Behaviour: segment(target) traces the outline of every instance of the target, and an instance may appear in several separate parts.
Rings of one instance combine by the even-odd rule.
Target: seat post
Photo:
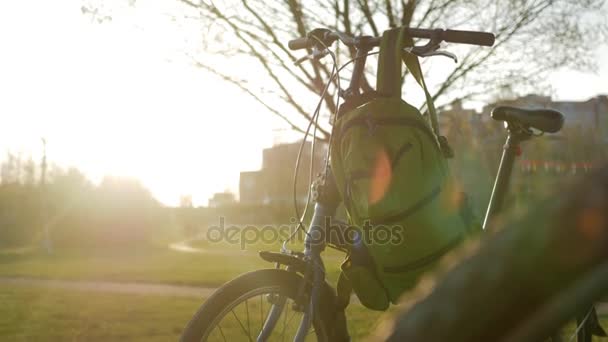
[[[507,127],[508,135],[504,147],[499,167],[486,213],[483,225],[485,231],[490,220],[501,211],[507,192],[510,182],[510,180],[516,157],[520,154],[520,143],[528,139],[532,136],[529,130],[517,125],[511,123],[507,123]]]

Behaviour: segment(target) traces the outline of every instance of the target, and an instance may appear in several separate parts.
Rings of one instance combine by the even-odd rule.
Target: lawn
[[[180,252],[164,248],[145,247],[128,251],[87,251],[81,250],[59,251],[51,255],[38,252],[0,252],[0,277],[28,277],[69,280],[96,280],[126,282],[143,282],[208,286],[218,286],[240,274],[257,269],[272,267],[272,265],[257,256],[256,250],[266,249],[261,246],[243,251],[237,246],[215,246],[206,249],[207,253]],[[330,279],[336,279],[341,259],[337,252],[328,253],[327,266]],[[270,246],[269,250],[278,250],[277,246]]]
[[[49,289],[37,287],[19,287],[0,285],[0,340],[5,341],[149,341],[177,341],[184,326],[204,299],[148,295],[107,294],[96,292],[69,291],[58,289]],[[381,313],[370,311],[353,302],[348,308],[349,330],[354,341],[361,340],[376,328],[382,317]],[[607,339],[594,339],[594,341],[604,341]],[[608,320],[602,319],[605,326]],[[566,329],[571,332],[573,327]]]
[[[167,341],[176,339],[186,323],[201,303],[202,299],[153,295],[130,295],[110,293],[78,291],[32,286],[5,285],[0,285],[0,340],[19,341],[63,341],[68,340],[91,341],[126,340]],[[72,250],[61,250],[51,255],[34,251],[0,251],[0,277],[27,277],[47,279],[159,283],[216,287],[242,273],[256,269],[273,266],[258,257],[255,252],[260,249],[277,250],[277,246],[254,246],[244,251],[238,246],[216,245],[209,244],[203,246],[207,253],[180,252],[166,248],[141,248],[128,251]],[[375,325],[381,314],[364,309],[360,304],[353,304],[349,309],[350,324],[353,335],[360,337],[367,335]],[[335,279],[341,256],[335,252],[329,251],[327,261],[330,277]]]
[[[58,289],[44,289],[37,287],[20,288],[0,285],[0,340],[7,341],[113,341],[117,340],[134,341],[172,341],[177,340],[183,328],[202,301],[202,299],[155,296],[70,292]],[[371,312],[354,303],[349,309],[349,325],[353,328],[351,332],[356,339],[360,339],[369,333],[377,323],[380,316],[378,312]]]
[[[118,340],[141,341],[168,341],[177,339],[185,323],[199,304],[197,300],[156,296],[116,295],[82,292],[71,292],[53,289],[43,289],[35,287],[19,288],[8,286],[0,286],[0,339],[7,341],[108,341]]]
[[[99,341],[128,340],[165,341],[176,340],[183,328],[203,299],[154,295],[141,295],[78,291],[32,286],[0,285],[0,340],[17,341]],[[257,246],[241,251],[239,246],[205,244],[197,247],[206,249],[206,253],[180,252],[166,248],[137,248],[129,251],[63,250],[50,255],[38,252],[8,251],[0,252],[0,277],[25,277],[68,280],[91,280],[175,284],[215,287],[242,273],[271,266],[256,255],[255,251],[262,249],[277,250],[277,246]],[[356,303],[348,307],[349,329],[355,340],[372,332],[382,314],[368,310]],[[330,280],[336,278],[341,255],[328,250],[326,261]],[[603,318],[604,326],[608,326],[608,320]]]
[[[120,251],[107,252],[103,251],[61,251],[51,255],[36,253],[21,255],[9,255],[5,254],[0,256],[0,276],[34,277],[39,278],[77,280],[97,280],[127,282],[144,282],[216,286],[235,276],[240,273],[262,267],[268,267],[268,263],[254,256],[248,255],[231,255],[183,253],[164,249],[151,249],[147,248],[128,252]]]

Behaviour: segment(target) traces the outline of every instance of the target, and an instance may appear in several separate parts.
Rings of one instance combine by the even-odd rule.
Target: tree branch
[[[221,78],[229,83],[234,85],[246,93],[272,113],[282,119],[286,123],[294,130],[301,133],[305,133],[305,131],[299,127],[284,115],[280,112],[273,108],[264,101],[257,95],[254,93],[241,82],[219,72],[214,68],[197,61],[195,61],[197,66],[206,70]],[[328,139],[329,135],[328,131],[327,131],[321,127],[317,127],[318,131],[324,136],[320,139],[324,141]]]

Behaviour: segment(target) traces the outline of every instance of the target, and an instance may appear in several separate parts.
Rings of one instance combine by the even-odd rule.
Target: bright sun
[[[76,4],[42,2],[35,12],[26,4],[13,2],[0,5],[0,32],[12,32],[12,36],[2,37],[3,49],[0,66],[2,99],[0,107],[4,122],[0,129],[0,151],[8,150],[40,156],[40,137],[47,138],[49,159],[62,166],[76,166],[96,182],[106,174],[136,177],[148,187],[159,200],[170,205],[177,204],[181,194],[193,195],[195,203],[205,205],[211,193],[228,189],[236,191],[239,171],[260,167],[261,149],[272,144],[272,128],[277,122],[243,94],[192,65],[185,56],[184,27],[173,27],[161,11],[127,8],[111,22],[100,25],[83,15]]]

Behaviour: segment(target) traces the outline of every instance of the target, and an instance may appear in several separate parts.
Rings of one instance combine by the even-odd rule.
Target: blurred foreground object
[[[604,165],[576,185],[562,189],[555,189],[554,196],[536,208],[531,208],[526,216],[509,222],[494,222],[492,226],[498,232],[483,239],[478,246],[469,245],[447,257],[444,263],[446,269],[458,260],[464,260],[448,271],[438,272],[433,279],[423,280],[417,289],[403,298],[405,306],[378,335],[390,341],[541,341],[550,336],[569,320],[586,313],[593,304],[605,294],[608,284],[608,165]]]

